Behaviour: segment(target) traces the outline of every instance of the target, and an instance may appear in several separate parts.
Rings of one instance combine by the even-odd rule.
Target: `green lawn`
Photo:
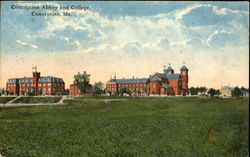
[[[14,101],[16,102],[13,103],[29,103],[27,104],[34,103],[56,103],[62,98],[60,97],[22,97],[20,98]]]
[[[7,103],[15,98],[16,97],[0,97],[0,104],[4,104]]]
[[[248,98],[232,99],[210,98],[204,98],[173,97],[169,98],[131,98],[126,101],[122,101],[107,103],[99,101],[85,99],[66,101],[66,106],[54,106],[7,108],[0,108],[0,153],[9,157],[13,156],[24,157],[32,156],[69,157],[85,156],[98,157],[129,157],[133,156],[144,157],[152,157],[156,156],[169,157],[242,157],[248,156],[248,125],[249,109]]]

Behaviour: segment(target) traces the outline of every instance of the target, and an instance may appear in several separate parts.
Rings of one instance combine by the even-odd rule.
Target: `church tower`
[[[188,95],[189,94],[188,90],[189,92],[188,87],[188,69],[184,64],[180,69],[181,76],[182,82],[182,95]]]
[[[164,65],[164,71],[163,69],[164,73],[169,74],[174,74],[174,70],[170,65],[170,63],[167,69],[166,69]]]

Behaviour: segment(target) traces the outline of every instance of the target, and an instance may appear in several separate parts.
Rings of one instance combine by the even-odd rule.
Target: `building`
[[[9,90],[12,96],[13,95],[20,95],[24,96],[29,95],[61,95],[65,93],[65,84],[62,78],[59,78],[51,76],[42,77],[40,76],[40,72],[37,72],[37,67],[33,68],[32,77],[17,78],[13,78],[9,79],[8,80],[6,84],[6,90]]]
[[[126,86],[133,93],[153,95],[184,95],[184,96],[189,94],[188,85],[188,69],[184,64],[180,69],[180,74],[176,73],[174,73],[174,69],[169,65],[169,67],[163,69],[163,73],[156,73],[152,75],[151,74],[148,78],[130,79],[118,79],[114,78],[114,79],[111,78],[106,84],[105,92],[108,93],[116,94],[121,90],[119,89]]]
[[[223,97],[232,97],[232,93],[234,89],[234,87],[224,86],[220,89],[220,93],[222,94],[219,94]]]
[[[108,93],[113,94],[117,94],[119,93],[121,88],[123,87],[127,87],[131,92],[132,93],[141,95],[146,93],[145,88],[146,88],[146,84],[148,80],[147,78],[141,78],[123,79],[116,79],[116,76],[114,79],[110,79],[106,84],[105,92],[106,94]]]
[[[71,84],[70,87],[70,95],[73,96],[88,95],[92,94],[92,87],[89,83],[88,86],[85,88],[86,92],[81,92],[79,88],[78,88],[76,84]]]

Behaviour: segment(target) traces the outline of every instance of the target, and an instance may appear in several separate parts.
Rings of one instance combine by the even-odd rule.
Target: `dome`
[[[182,70],[188,70],[188,68],[184,65],[179,69]]]

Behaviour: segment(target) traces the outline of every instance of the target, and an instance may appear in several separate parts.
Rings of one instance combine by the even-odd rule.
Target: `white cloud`
[[[38,48],[38,46],[33,44],[28,44],[30,43],[23,42],[19,40],[16,40],[17,43],[23,46],[28,46],[32,48],[36,48],[34,49]]]
[[[230,34],[232,33],[224,30],[216,30],[211,34],[210,34],[206,41],[204,43],[207,45],[209,45],[209,43],[212,39],[212,38],[218,34],[222,33],[225,34]]]

